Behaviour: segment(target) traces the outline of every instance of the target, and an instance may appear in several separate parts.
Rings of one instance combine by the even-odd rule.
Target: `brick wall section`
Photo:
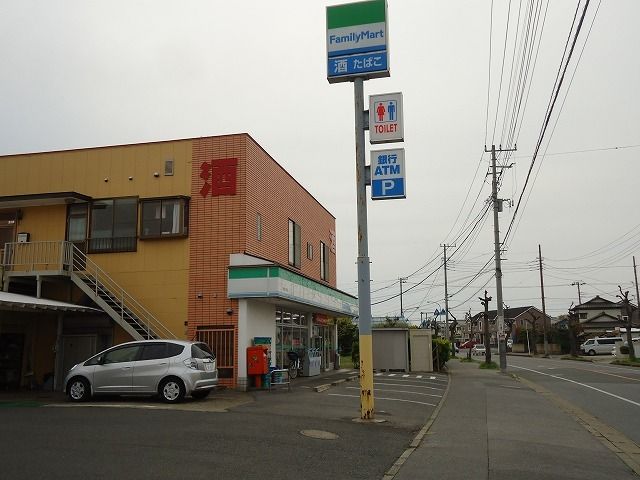
[[[325,283],[320,278],[320,240],[330,247],[330,231],[335,232],[335,218],[309,193],[258,145],[249,136],[247,144],[246,183],[248,192],[246,209],[247,253],[279,262],[284,265],[288,265],[288,219],[292,220],[301,226],[301,267],[297,272],[335,288],[336,284],[336,254],[329,251],[329,277]],[[256,216],[259,212],[262,218],[262,240],[258,242],[256,232]],[[313,260],[307,258],[307,242],[313,244]]]
[[[237,320],[238,302],[227,298],[227,272],[230,254],[243,252],[288,265],[288,218],[292,219],[301,226],[302,248],[300,273],[320,282],[320,240],[330,246],[330,231],[335,232],[335,218],[278,164],[247,134],[193,139],[189,236],[190,240],[189,264],[188,339],[194,339],[198,327],[217,326],[232,326],[236,329],[235,362],[237,366]],[[204,182],[200,175],[201,163],[224,158],[238,158],[236,196],[202,197],[200,190]],[[327,284],[336,287],[336,270],[335,253],[330,253],[330,272]],[[258,241],[256,235],[256,213],[262,216],[262,240]],[[313,260],[307,259],[306,250],[307,241],[314,247]],[[235,379],[231,382],[220,381],[234,387]],[[233,315],[226,314],[229,308],[233,309]]]

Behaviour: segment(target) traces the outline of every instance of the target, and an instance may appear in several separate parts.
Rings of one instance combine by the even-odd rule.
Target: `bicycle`
[[[289,364],[288,369],[290,378],[295,378],[298,376],[298,372],[302,369],[302,360],[300,356],[297,352],[293,351],[288,351],[287,355],[289,359]]]

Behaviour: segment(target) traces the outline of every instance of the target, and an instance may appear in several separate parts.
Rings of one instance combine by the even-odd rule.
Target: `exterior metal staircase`
[[[136,340],[164,338],[175,338],[174,334],[119,285],[101,268],[71,242],[60,241],[58,242],[43,242],[9,243],[5,244],[3,267],[7,276],[16,275],[25,276],[44,275],[67,276],[90,298],[116,322]]]

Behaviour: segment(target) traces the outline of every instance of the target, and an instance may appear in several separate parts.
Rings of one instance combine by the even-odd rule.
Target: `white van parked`
[[[598,354],[611,354],[612,348],[615,346],[616,342],[621,342],[623,341],[622,337],[600,337],[602,338],[595,337],[597,338],[590,339],[583,343],[580,347],[581,351],[585,354],[591,355],[592,356]]]

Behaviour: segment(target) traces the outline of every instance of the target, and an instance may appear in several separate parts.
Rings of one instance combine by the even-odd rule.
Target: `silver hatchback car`
[[[169,403],[181,402],[187,394],[196,399],[205,398],[218,383],[218,375],[215,355],[205,343],[175,340],[148,340],[124,343],[107,349],[72,367],[65,378],[65,391],[71,401],[79,402],[88,400],[92,395],[108,394],[125,395],[159,395],[162,400]]]

